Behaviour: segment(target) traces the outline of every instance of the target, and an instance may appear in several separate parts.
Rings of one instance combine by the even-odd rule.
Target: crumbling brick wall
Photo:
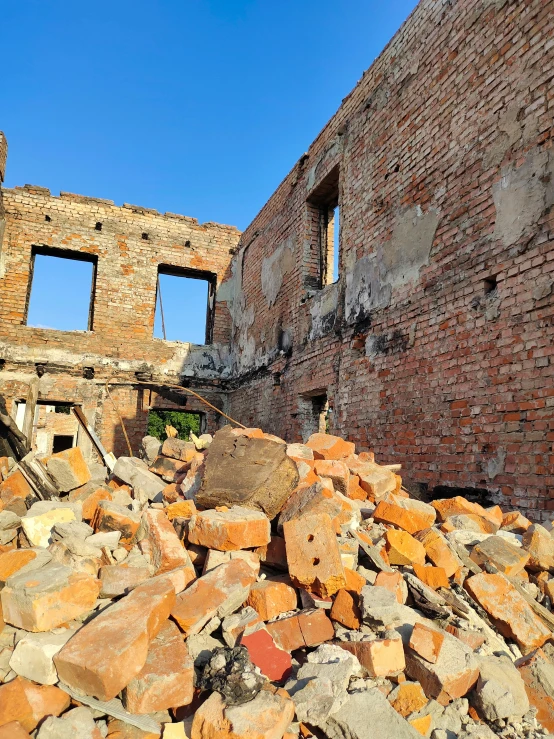
[[[63,193],[57,198],[44,188],[28,186],[2,190],[6,225],[1,247],[3,269],[0,276],[0,356],[4,360],[0,377],[0,393],[7,399],[9,411],[14,400],[25,400],[30,379],[39,371],[45,371],[40,381],[39,399],[80,404],[108,450],[118,454],[128,453],[119,417],[107,395],[105,380],[115,376],[110,392],[125,423],[135,454],[144,435],[149,408],[161,407],[193,411],[207,411],[199,401],[181,395],[170,400],[137,383],[137,376],[163,383],[180,384],[184,379],[200,389],[217,408],[224,405],[225,397],[217,383],[229,373],[230,315],[224,295],[232,252],[240,235],[236,228],[212,223],[199,224],[196,219],[129,205],[118,207],[110,201]],[[49,247],[61,255],[77,252],[96,256],[96,278],[94,290],[92,331],[62,331],[26,326],[33,247]],[[204,346],[153,338],[158,265],[182,268],[214,277],[212,342]],[[206,417],[208,431],[217,428],[219,416],[208,410]],[[0,163],[5,139],[0,136]],[[183,322],[192,319],[182,315]]]
[[[401,462],[408,488],[474,488],[477,496],[523,508],[535,517],[554,509],[554,344],[554,186],[553,114],[554,18],[550,1],[494,2],[488,0],[422,1],[242,236],[234,268],[233,339],[235,378],[230,407],[232,414],[247,425],[258,425],[292,440],[307,435],[309,398],[328,396],[328,428],[374,450],[383,463]],[[340,207],[340,280],[319,290],[320,242],[315,215],[336,196]],[[338,171],[337,193],[331,192]]]

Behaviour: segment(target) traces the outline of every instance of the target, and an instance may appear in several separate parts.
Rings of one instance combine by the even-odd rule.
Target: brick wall
[[[12,401],[25,399],[29,383],[39,363],[44,369],[39,392],[40,399],[81,404],[107,449],[117,454],[128,453],[120,421],[105,388],[106,379],[114,377],[111,393],[126,426],[135,454],[145,431],[148,411],[152,406],[204,411],[199,401],[176,396],[169,400],[136,382],[136,372],[162,383],[180,384],[184,379],[198,388],[216,407],[223,406],[226,398],[219,388],[219,379],[229,373],[230,316],[226,301],[218,296],[224,293],[232,252],[240,235],[236,228],[212,223],[199,224],[196,219],[130,205],[114,206],[114,202],[64,193],[55,198],[44,188],[28,186],[2,190],[6,226],[1,244],[0,299],[0,356],[4,361],[0,379],[0,391],[11,411]],[[90,331],[59,331],[25,325],[34,247],[49,247],[61,255],[75,252],[96,257],[96,278],[93,303],[94,321]],[[214,276],[213,342],[204,346],[153,338],[157,277],[159,264]],[[208,430],[214,430],[219,422],[216,412],[207,413]],[[85,367],[95,370],[92,378],[86,376]],[[3,140],[0,136],[0,163]]]
[[[401,462],[407,487],[442,494],[441,486],[476,489],[474,493],[544,518],[554,509],[554,248],[554,167],[553,136],[554,18],[551,1],[423,0],[241,237],[237,258],[233,314],[234,390],[229,401],[232,416],[295,441],[310,431],[306,415],[311,395],[325,392],[330,403],[329,428],[374,451],[382,463]],[[340,279],[322,290],[315,290],[319,243],[314,233],[314,205],[329,196],[328,180],[339,167]]]

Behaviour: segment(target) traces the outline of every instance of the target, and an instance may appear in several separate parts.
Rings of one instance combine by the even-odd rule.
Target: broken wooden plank
[[[31,451],[23,458],[19,461],[18,465],[22,473],[41,500],[49,500],[59,497],[60,492],[54,480],[40,460],[36,458],[35,453]]]
[[[22,432],[26,439],[27,449],[29,452],[32,447],[35,414],[39,390],[39,384],[40,378],[37,376],[32,379],[29,385],[26,401]]]
[[[115,465],[115,458],[113,454],[106,451],[95,431],[90,425],[81,407],[79,406],[73,406],[73,411],[80,424],[96,447],[102,458],[107,468],[112,472]]]

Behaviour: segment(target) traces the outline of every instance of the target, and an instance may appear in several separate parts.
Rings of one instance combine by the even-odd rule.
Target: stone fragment
[[[534,524],[527,529],[523,535],[523,546],[530,555],[528,566],[532,571],[541,571],[546,570],[554,573],[554,540],[546,529],[538,524]]]
[[[157,575],[181,567],[189,567],[194,578],[194,570],[188,554],[178,537],[171,523],[162,510],[148,509],[144,514],[147,536],[151,546],[151,562]]]
[[[330,597],[340,589],[346,587],[346,579],[336,537],[332,527],[330,517],[326,514],[319,514],[291,520],[284,523],[284,533],[289,571],[290,576],[295,584],[324,597]]]
[[[93,714],[91,710],[85,706],[81,706],[73,709],[63,714],[61,718],[50,716],[42,723],[35,739],[102,739],[102,735],[94,720]]]
[[[298,443],[287,444],[286,451],[287,455],[296,460],[313,460],[314,456],[313,449],[304,444]]]
[[[215,569],[198,579],[184,592],[177,597],[171,615],[186,636],[197,633],[215,616],[222,618],[228,615],[240,607],[246,600],[251,586],[256,579],[256,575],[250,566],[242,560],[236,559]]]
[[[317,646],[334,638],[335,633],[332,623],[322,609],[310,609],[300,612],[296,615],[269,623],[266,627],[278,646],[290,652],[300,648]]]
[[[402,608],[397,599],[395,593],[388,589],[383,587],[367,585],[361,590],[361,601],[362,613],[364,622],[375,622],[383,624],[386,627],[393,626],[398,620],[402,618]]]
[[[335,645],[323,645],[308,655],[307,660],[298,670],[295,678],[289,681],[285,686],[295,704],[297,718],[303,722],[310,722],[319,726],[323,724],[331,713],[335,713],[344,703],[348,698],[347,690],[351,677],[362,673],[360,665],[356,657]]]
[[[65,541],[58,541],[49,546],[48,551],[52,558],[52,562],[70,568],[76,572],[92,575],[96,577],[103,560],[98,557],[84,556],[76,555],[70,550]]]
[[[377,506],[373,514],[374,521],[387,524],[391,524],[411,534],[427,529],[429,525],[428,518],[421,515],[417,512],[408,510],[401,506],[389,503],[384,501],[380,501]]]
[[[186,462],[191,462],[194,458],[196,454],[196,448],[193,442],[187,441],[181,439],[169,437],[165,440],[161,448],[161,455]]]
[[[207,547],[214,550],[229,551],[253,548],[267,545],[271,537],[269,519],[261,512],[237,506],[224,511],[210,510],[199,512],[192,516],[189,522],[188,539],[190,543]]]
[[[393,494],[389,494],[383,499],[387,502],[392,503],[405,509],[412,512],[417,513],[420,518],[424,519],[427,523],[427,527],[432,527],[435,522],[437,513],[435,509],[430,505],[419,500],[407,497],[402,497],[397,493]]]
[[[206,508],[213,508],[218,505],[239,506],[260,510],[271,520],[276,516],[298,483],[298,471],[295,463],[286,453],[286,444],[262,438],[249,438],[243,435],[235,435],[229,425],[217,432],[206,454],[205,467],[200,490],[197,494],[197,502]]]
[[[355,444],[351,442],[346,441],[340,437],[324,433],[314,433],[308,439],[305,446],[312,450],[315,461],[320,459],[329,460],[341,460],[349,457],[355,453]]]
[[[334,491],[332,484],[328,487],[324,486],[323,480],[310,485],[300,485],[287,500],[282,509],[278,522],[278,530],[282,532],[285,522],[311,515],[322,514],[327,514],[331,517],[335,533],[340,534],[342,528],[351,529],[357,528],[361,519],[359,507],[350,499],[338,492]]]
[[[446,705],[455,699],[465,696],[478,679],[479,671],[478,663],[471,649],[450,634],[446,633],[437,661],[432,663],[422,657],[411,649],[406,649],[406,673],[411,679],[420,683],[427,697],[434,698],[442,705]]]
[[[423,566],[418,564],[414,564],[413,567],[416,577],[426,585],[434,589],[435,590],[441,587],[449,588],[450,584],[444,568],[442,567]]]
[[[475,690],[475,703],[479,714],[489,721],[495,721],[512,717],[521,718],[529,709],[530,705],[525,689],[525,684],[516,667],[510,658],[502,655],[498,657],[479,657],[479,669],[480,673]]]
[[[143,461],[135,457],[119,457],[114,467],[113,474],[133,489],[136,497],[154,501],[161,500],[161,493],[165,486],[164,482],[149,470]]]
[[[473,531],[478,533],[491,534],[495,534],[498,530],[498,526],[487,518],[474,514],[459,514],[448,517],[441,525],[441,531],[448,533],[457,530],[464,530]]]
[[[338,711],[330,715],[322,728],[327,739],[402,739],[420,739],[420,734],[394,710],[382,692],[377,687],[366,691],[353,693]]]
[[[51,686],[39,686],[22,677],[17,677],[12,681],[0,686],[0,727],[15,720],[28,732],[34,731],[37,726],[45,717],[50,715],[57,716],[67,709],[70,703],[69,695],[57,687]]]
[[[499,536],[491,536],[474,546],[470,554],[470,558],[477,564],[481,566],[488,562],[495,566],[501,572],[512,577],[518,575],[525,567],[530,557],[529,553],[509,543]]]
[[[111,501],[113,498],[113,491],[103,486],[98,487],[92,483],[90,483],[82,488],[76,489],[69,494],[68,499],[71,502],[80,502],[82,505],[82,516],[84,521],[91,521],[95,514],[99,500],[106,500]]]
[[[92,520],[92,524],[96,532],[106,532],[119,531],[121,535],[120,542],[120,546],[129,549],[134,544],[141,520],[140,515],[123,506],[111,501],[99,501],[94,519]]]
[[[531,525],[531,521],[522,515],[520,511],[512,511],[504,514],[502,520],[501,528],[503,530],[517,534],[524,534]]]
[[[244,632],[241,637],[240,644],[245,647],[248,651],[250,659],[270,681],[282,682],[289,676],[292,670],[292,660],[289,652],[279,647],[269,632],[264,628],[260,628],[249,633]]]
[[[460,640],[474,651],[483,645],[486,639],[484,635],[477,631],[465,629],[448,624],[446,627],[446,631]]]
[[[99,593],[100,583],[95,577],[84,573],[78,573],[67,567],[52,563],[32,572],[19,572],[11,576],[0,594],[3,616],[5,621],[17,627],[33,632],[49,631],[89,611],[93,606]]]
[[[168,483],[180,482],[185,477],[190,465],[190,463],[184,461],[163,456],[158,456],[148,468],[151,473],[153,473]]]
[[[537,711],[536,718],[540,725],[550,734],[554,733],[554,665],[540,648],[516,661],[516,666],[524,682],[526,692],[529,702]]]
[[[38,569],[48,563],[51,559],[51,554],[45,550],[39,549],[13,549],[13,550],[1,553],[0,556],[0,587],[3,586],[10,576],[25,568],[26,573],[34,569]]]
[[[55,657],[54,661],[61,681],[74,689],[103,700],[112,700],[140,671],[146,662],[150,640],[154,638],[169,615],[175,601],[175,593],[171,582],[165,578],[157,578],[138,587],[129,594],[105,610],[76,633]]]
[[[390,529],[385,532],[385,543],[386,551],[390,564],[397,565],[410,565],[416,563],[424,565],[426,555],[424,546],[407,532]]]
[[[425,660],[432,663],[437,663],[444,640],[444,634],[439,631],[429,627],[421,623],[415,623],[409,642],[409,647]]]
[[[178,627],[171,621],[166,621],[149,645],[147,659],[141,670],[127,685],[124,692],[124,706],[129,712],[137,714],[151,713],[190,704],[193,697],[194,665]]]
[[[101,584],[99,597],[104,598],[113,598],[128,594],[132,590],[149,579],[151,575],[148,567],[133,567],[122,565],[105,565],[99,569],[99,577]]]
[[[53,685],[58,682],[58,676],[53,661],[54,656],[75,633],[75,629],[64,629],[57,633],[45,633],[31,634],[24,636],[18,641],[9,663],[13,671],[20,676],[44,685]]]
[[[226,705],[218,692],[213,692],[195,713],[191,731],[191,739],[251,739],[282,739],[294,715],[294,704],[290,699],[280,694],[262,690],[250,702],[240,705]]]
[[[241,559],[251,566],[255,573],[258,574],[260,569],[260,563],[259,556],[254,552],[246,550],[228,551],[208,550],[205,559],[202,574],[206,573],[225,563],[235,559]]]
[[[216,649],[224,648],[225,644],[221,640],[214,638],[211,634],[202,633],[190,636],[186,641],[187,648],[190,656],[194,662],[194,666],[198,669],[202,669],[209,660]]]
[[[444,521],[451,516],[468,514],[470,515],[487,516],[486,512],[484,508],[478,504],[471,502],[460,496],[456,496],[452,498],[436,500],[432,501],[431,504],[437,512],[440,521]]]
[[[248,606],[237,613],[232,614],[224,618],[222,624],[222,634],[227,646],[233,648],[240,642],[240,638],[246,629],[252,627],[262,622],[259,615],[252,607]]]
[[[86,538],[86,543],[93,546],[101,549],[105,547],[111,551],[113,551],[119,547],[119,543],[121,536],[121,531],[111,531],[109,532],[99,532]]]
[[[498,629],[503,636],[516,640],[522,649],[528,651],[536,647],[540,647],[551,637],[551,633],[511,583],[502,574],[491,574],[481,573],[468,578],[465,582],[465,588],[470,594],[487,612],[493,619]]]
[[[407,682],[398,685],[387,697],[390,703],[397,713],[406,718],[411,714],[419,711],[427,705],[428,700],[421,686],[418,682]]]
[[[124,721],[115,719],[109,721],[108,728],[108,739],[160,739],[160,732],[144,731]]]
[[[269,579],[265,579],[252,585],[246,604],[252,607],[259,615],[262,621],[267,621],[276,617],[285,612],[296,609],[297,603],[297,594],[294,588],[284,582]]]
[[[53,478],[58,487],[61,492],[69,492],[85,484],[91,480],[91,474],[83,455],[80,447],[73,447],[52,455],[45,460],[48,471]]]
[[[395,596],[398,602],[402,604],[406,602],[408,595],[407,586],[401,573],[396,571],[397,572],[379,572],[375,580],[374,586],[383,587],[391,591]],[[361,587],[366,586],[365,579]],[[415,567],[420,565],[413,565]]]
[[[67,503],[47,501],[40,501],[33,504],[26,514],[21,520],[21,524],[26,537],[32,546],[44,547],[45,549],[53,541],[52,536],[52,530],[56,524],[80,520],[81,516],[81,508],[80,504]]]
[[[426,555],[430,561],[437,567],[442,567],[445,571],[447,578],[452,577],[460,568],[462,564],[458,556],[453,552],[444,536],[439,532],[434,529],[428,529],[419,533],[416,538],[424,545]]]

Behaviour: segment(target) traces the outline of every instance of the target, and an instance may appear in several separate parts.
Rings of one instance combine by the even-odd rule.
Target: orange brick
[[[450,584],[444,568],[442,567],[437,567],[423,566],[419,564],[414,564],[414,573],[423,583],[436,590],[441,587],[449,588]]]
[[[380,501],[377,506],[373,514],[373,519],[378,522],[394,525],[410,534],[414,534],[420,531],[428,528],[428,519],[418,514],[418,513],[384,501]]]
[[[437,662],[444,640],[444,634],[421,623],[416,623],[412,632],[408,646],[427,661],[433,663]]]
[[[197,512],[189,521],[188,539],[191,543],[222,551],[232,551],[263,546],[268,544],[271,538],[270,523],[267,517],[261,512],[237,506],[225,511],[210,510]]]
[[[384,587],[393,593],[399,603],[405,603],[407,598],[407,588],[404,582],[404,578],[400,572],[379,572],[376,578],[374,585]]]
[[[417,563],[424,564],[425,560],[425,551],[424,546],[407,532],[394,530],[391,529],[386,532],[385,537],[387,554],[390,564],[395,565],[405,565]]]
[[[274,618],[282,613],[295,609],[297,605],[297,595],[295,589],[283,582],[275,581],[266,579],[253,584],[246,603],[253,608],[259,615],[262,620],[266,621]]]

